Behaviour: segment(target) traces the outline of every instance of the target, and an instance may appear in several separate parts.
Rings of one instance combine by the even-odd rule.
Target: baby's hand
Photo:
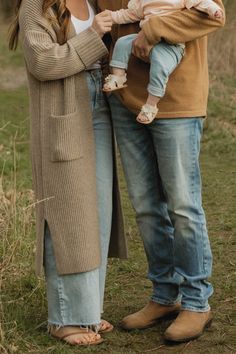
[[[215,10],[214,17],[217,18],[221,19],[223,16],[223,11],[219,10],[217,10],[216,12]]]
[[[100,37],[103,37],[104,34],[111,31],[112,26],[113,22],[112,24],[111,12],[109,10],[105,10],[105,11],[99,13],[95,16],[91,27],[98,33]]]
[[[112,21],[112,24],[116,24],[115,23],[113,19],[112,12],[111,10],[107,10],[106,8],[105,12],[109,14]]]

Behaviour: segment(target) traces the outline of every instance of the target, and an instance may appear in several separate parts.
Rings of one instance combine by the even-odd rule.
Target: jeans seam
[[[59,302],[60,310],[60,314],[62,321],[63,326],[66,321],[65,320],[65,308],[64,303],[63,296],[62,281],[60,277],[57,277],[58,291]]]
[[[198,168],[198,177],[199,175],[199,152],[197,148],[197,146],[196,135],[198,138],[198,132],[197,130],[199,122],[195,119],[194,125],[194,129],[192,132],[191,138],[192,144],[192,153],[194,157],[194,159],[192,159],[192,167],[191,178],[192,182],[191,183],[191,187],[192,191],[191,192],[193,199],[195,207],[199,210],[200,206],[198,202],[196,192],[196,188],[195,190],[194,185],[196,185],[196,171]],[[202,260],[199,260],[199,267],[201,264],[200,274],[203,275],[205,274],[205,268],[204,264],[205,260],[205,245],[203,233],[203,224],[201,218],[201,217],[198,212],[197,218],[200,230],[199,229],[199,234],[201,238],[202,252]],[[200,179],[198,182],[198,188],[200,188]],[[198,191],[197,191],[198,194],[200,192]]]

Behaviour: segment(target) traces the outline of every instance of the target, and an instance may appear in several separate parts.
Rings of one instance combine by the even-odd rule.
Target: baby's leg
[[[119,69],[124,73],[125,70],[127,70],[128,64],[132,50],[132,44],[135,39],[137,36],[137,34],[132,34],[130,35],[124,36],[119,38],[116,43],[113,50],[112,59],[110,63],[110,67],[112,67],[112,71],[114,74],[117,73],[119,74]],[[118,71],[115,70],[118,69]]]
[[[137,36],[137,34],[133,34],[125,36],[119,38],[116,43],[113,51],[112,58],[110,64],[112,75],[107,76],[103,89],[106,91],[112,91],[118,88],[124,87],[121,82],[125,83],[127,81],[126,76],[126,71],[128,67],[128,64],[132,50],[132,44],[134,40]],[[118,86],[121,85],[121,87]]]
[[[183,56],[184,52],[184,45],[170,45],[163,41],[158,44],[154,46],[150,54],[150,77],[148,87],[148,97],[146,102],[137,118],[140,123],[149,124],[155,117],[158,110],[157,105],[161,98],[164,96],[169,76],[175,69],[180,62]],[[148,115],[146,112],[153,112]]]

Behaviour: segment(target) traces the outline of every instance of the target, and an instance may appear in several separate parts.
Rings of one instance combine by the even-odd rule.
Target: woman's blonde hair
[[[70,16],[70,12],[66,6],[66,0],[44,0],[42,7],[43,15],[48,18],[47,14],[47,10],[51,7],[55,15],[55,19],[49,18],[49,20],[56,20],[60,26],[60,30],[58,36],[58,40],[61,45],[66,42],[68,27]],[[15,15],[10,28],[9,41],[9,47],[11,50],[15,50],[18,44],[19,28],[19,13],[21,5],[23,0],[17,0],[15,10]]]

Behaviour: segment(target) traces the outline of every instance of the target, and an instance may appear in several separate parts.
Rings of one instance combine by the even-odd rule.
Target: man
[[[128,87],[109,97],[114,127],[124,169],[131,201],[136,213],[137,221],[143,241],[149,267],[148,276],[153,284],[153,293],[149,302],[143,309],[124,318],[121,324],[124,329],[141,329],[154,325],[156,320],[178,314],[176,318],[164,333],[164,339],[175,342],[184,342],[199,337],[213,319],[208,301],[213,292],[212,285],[206,280],[211,274],[212,258],[201,197],[201,183],[199,163],[200,142],[204,117],[206,113],[208,92],[207,35],[223,25],[225,19],[212,19],[197,11],[184,9],[167,16],[152,17],[144,24],[141,31],[137,24],[114,26],[111,34],[113,43],[121,36],[140,31],[133,45],[133,55],[130,61],[127,75],[128,79]],[[145,63],[153,46],[162,40],[175,44],[186,43],[184,58],[170,77],[165,95],[159,103],[159,113],[151,125],[140,124],[136,120],[136,115],[146,98],[146,88],[148,81],[149,66]],[[101,10],[108,9],[113,11],[127,7],[128,0],[98,0],[98,5]],[[223,9],[222,0],[215,1]]]

